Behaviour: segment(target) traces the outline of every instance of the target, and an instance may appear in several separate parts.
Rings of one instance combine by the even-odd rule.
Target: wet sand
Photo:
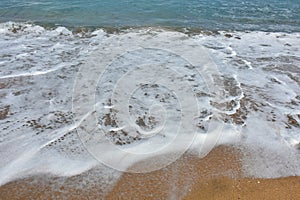
[[[104,192],[97,184],[87,188],[83,187],[72,188],[66,185],[58,188],[54,186],[56,177],[49,177],[46,182],[44,177],[33,177],[8,183],[0,188],[0,199],[98,199],[196,199],[296,199],[300,199],[300,177],[290,177],[274,179],[264,179],[244,178],[241,170],[240,151],[236,148],[225,146],[220,146],[212,151],[204,159],[198,159],[198,157],[188,154],[184,155],[181,159],[165,168],[157,171],[145,174],[133,174],[127,173],[123,174],[121,178],[109,192]],[[84,179],[82,175],[66,179],[82,183]]]

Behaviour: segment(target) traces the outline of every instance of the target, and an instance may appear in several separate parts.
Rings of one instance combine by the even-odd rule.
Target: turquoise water
[[[236,0],[170,0],[166,1],[158,0],[66,0],[0,0],[0,22],[13,21],[30,21],[38,23],[51,24],[69,26],[85,26],[108,27],[139,26],[159,26],[182,27],[193,27],[211,30],[254,30],[295,32],[300,31],[300,0],[251,0],[246,1]]]

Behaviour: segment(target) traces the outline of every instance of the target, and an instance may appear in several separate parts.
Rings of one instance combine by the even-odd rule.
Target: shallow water
[[[90,32],[81,31],[74,33],[64,27],[49,28],[36,25],[10,22],[0,24],[0,106],[1,112],[0,133],[0,183],[3,184],[14,179],[34,174],[47,173],[63,176],[71,176],[82,173],[93,168],[100,168],[101,173],[94,174],[110,185],[117,180],[120,173],[100,163],[88,151],[101,151],[105,156],[106,161],[118,162],[124,154],[118,154],[117,150],[106,152],[105,147],[96,145],[88,141],[93,134],[83,137],[75,129],[88,130],[92,133],[98,133],[96,129],[90,131],[88,121],[97,122],[97,127],[105,131],[105,135],[97,135],[98,139],[107,138],[120,149],[129,152],[147,153],[162,145],[173,143],[167,153],[185,150],[180,140],[175,141],[173,131],[181,122],[186,129],[195,128],[195,134],[183,136],[194,141],[189,146],[190,151],[201,154],[203,144],[215,130],[208,127],[216,119],[222,126],[222,130],[216,139],[211,140],[213,146],[224,144],[238,145],[250,152],[242,158],[244,175],[269,178],[300,175],[299,161],[300,123],[300,80],[299,33],[271,33],[258,31],[242,32],[195,33],[190,36],[180,32],[154,28],[129,29],[118,33],[110,34],[101,29]],[[199,110],[188,125],[178,113],[190,113],[191,106],[178,103],[188,91],[197,103]],[[139,132],[135,132],[120,123],[125,119],[118,107],[124,95],[129,95],[128,109],[131,122]],[[161,77],[174,83],[176,92],[170,90],[172,84],[167,87],[162,87],[155,83],[138,85],[136,90],[130,91],[132,82],[144,80],[149,83],[153,77]],[[74,113],[74,102],[84,96],[84,90],[92,85],[98,90],[92,90],[94,104],[79,104],[83,110]],[[194,63],[193,59],[200,56],[192,52],[208,52],[202,55],[202,60],[210,59],[217,68],[212,70],[203,63],[196,72],[187,61]],[[117,52],[123,52],[113,59],[102,77],[97,65]],[[141,159],[123,159],[123,169]],[[76,77],[89,85],[76,85]],[[139,44],[138,51],[123,51],[134,47]],[[174,47],[169,51],[163,51],[157,47]],[[108,100],[115,91],[115,101]],[[150,135],[153,129],[162,134]],[[101,78],[97,81],[91,79],[99,74]],[[209,77],[213,79],[214,84],[209,85]],[[165,66],[155,70],[151,66]],[[166,69],[176,70],[167,74]],[[173,52],[182,52],[179,57]],[[119,83],[117,90],[111,89]],[[96,121],[91,120],[91,116],[96,117]],[[182,112],[186,105],[187,112]],[[148,49],[151,45],[157,48]],[[164,124],[160,123],[164,120],[168,121]],[[161,126],[168,128],[160,130]],[[97,111],[95,116],[93,109]]]
[[[53,24],[67,26],[93,26],[98,27],[143,26],[194,27],[212,30],[250,30],[273,31],[295,32],[300,30],[300,2],[297,0],[289,0],[285,1],[277,0],[264,0],[244,1],[234,0],[230,1],[224,0],[193,0],[189,1],[173,0],[164,1],[154,0],[142,0],[138,1],[130,0],[113,1],[109,0],[89,0],[85,1],[79,0],[41,0],[37,1],[31,0],[2,0],[0,3],[0,21],[4,22],[9,21],[30,21],[45,24]]]
[[[68,184],[71,188],[91,187],[100,181],[104,191],[109,191],[122,174],[117,170],[126,171],[139,161],[139,168],[134,168],[133,172],[145,172],[161,168],[175,160],[187,151],[202,158],[214,147],[222,144],[238,146],[242,151],[242,166],[243,176],[270,178],[300,175],[300,32],[300,4],[298,0],[281,1],[277,0],[234,1],[218,0],[167,1],[149,0],[136,1],[128,0],[117,1],[25,0],[1,0],[0,6],[0,38],[0,185],[23,177],[42,174],[59,175],[58,184]],[[88,183],[75,182],[64,182],[64,176],[70,177],[81,174]],[[155,157],[155,162],[140,162]]]

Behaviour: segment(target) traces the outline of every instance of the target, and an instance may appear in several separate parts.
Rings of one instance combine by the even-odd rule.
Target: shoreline
[[[77,25],[59,24],[43,22],[31,21],[0,21],[0,24],[8,24],[10,23],[16,25],[16,31],[19,31],[18,26],[24,26],[29,25],[42,27],[46,30],[54,30],[59,27],[63,27],[69,30],[75,35],[79,33],[91,33],[98,30],[102,30],[108,34],[114,34],[125,33],[131,31],[147,30],[149,29],[153,31],[163,31],[178,32],[186,34],[189,36],[200,35],[198,34],[209,35],[218,35],[224,33],[246,33],[253,32],[274,33],[291,34],[295,34],[300,32],[300,30],[292,31],[288,31],[280,30],[276,31],[272,30],[248,29],[212,29],[203,27],[191,26],[184,26],[150,25],[121,25],[117,26],[117,25],[113,26],[101,25],[97,26],[93,25]]]
[[[296,52],[300,47],[298,41],[300,36],[298,32],[289,34],[282,33],[250,32],[219,32],[215,35],[188,36],[162,27],[142,27],[135,29],[111,30],[112,35],[107,31],[100,30],[93,32],[83,27],[77,31],[63,27],[52,29],[28,24],[11,22],[1,25],[0,31],[2,36],[3,67],[0,83],[2,104],[0,108],[2,145],[2,165],[1,182],[14,177],[23,177],[30,173],[45,173],[13,181],[0,187],[0,199],[82,199],[86,198],[99,199],[213,199],[298,199],[300,185],[299,142],[300,113],[298,113],[300,103],[299,74],[300,59]],[[204,92],[205,88],[199,88],[197,95],[208,100],[201,118],[205,119],[211,108],[218,110],[225,127],[219,144],[236,144],[236,146],[218,146],[206,157],[201,159],[191,154],[185,154],[178,161],[163,169],[145,174],[122,174],[107,167],[97,167],[89,169],[97,164],[80,141],[72,120],[73,81],[79,70],[91,59],[95,59],[101,48],[107,48],[111,53],[115,53],[115,47],[125,50],[138,40],[143,48],[136,55],[138,59],[133,59],[131,52],[121,59],[123,66],[116,63],[111,65],[112,72],[117,78],[121,74],[119,67],[130,66],[134,69],[137,60],[141,60],[147,64],[153,59],[160,65],[174,60],[174,69],[184,69],[189,67],[170,54],[160,54],[160,50],[151,52],[157,57],[149,59],[149,53],[146,49],[154,44],[165,43],[172,48],[178,46],[184,51],[193,53],[196,49],[204,47],[218,67],[221,77],[215,81],[217,87],[223,89],[227,97],[220,102]],[[197,83],[192,86],[197,88],[202,79],[193,78],[190,70],[182,70],[186,80]],[[153,90],[136,94],[142,100]],[[79,174],[71,177],[58,177],[47,173],[64,175]],[[86,77],[92,75],[94,68],[88,66]],[[117,139],[127,136],[122,134],[110,134]],[[107,75],[107,83],[118,79]],[[114,38],[118,41],[133,41],[121,43],[108,42]],[[137,71],[138,76],[143,75],[144,70]],[[252,177],[265,177],[274,179],[248,178]],[[142,165],[148,162],[143,161],[135,165]],[[206,129],[202,124],[199,128]],[[77,91],[83,91],[84,86]],[[102,123],[107,123],[104,117]],[[162,88],[162,95],[166,94]]]
[[[40,177],[36,176],[14,181],[6,184],[0,187],[0,195],[1,199],[30,199],[34,198],[49,199],[59,198],[74,199],[96,198],[115,199],[170,199],[174,198],[191,200],[192,199],[270,199],[278,198],[281,199],[300,199],[300,177],[286,177],[271,179],[253,178],[243,177],[241,166],[239,150],[230,146],[222,146],[213,149],[205,158],[200,159],[190,154],[186,154],[177,161],[163,169],[145,174],[136,174],[124,173],[110,191],[103,191],[98,183],[88,188],[83,186],[75,188],[70,187],[67,185],[56,187],[55,184],[56,177],[48,178],[45,182],[45,176]],[[84,175],[79,175],[74,177],[66,177],[72,182],[84,183]]]

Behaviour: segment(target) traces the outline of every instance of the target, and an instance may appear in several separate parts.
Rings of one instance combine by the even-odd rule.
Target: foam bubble
[[[298,53],[300,48],[299,33],[233,32],[230,39],[221,34],[188,36],[174,31],[151,29],[130,30],[110,35],[101,29],[84,35],[73,34],[68,28],[60,27],[53,30],[35,25],[10,22],[0,24],[0,114],[0,149],[0,183],[4,184],[18,178],[39,173],[47,173],[63,176],[72,176],[99,167],[104,171],[100,173],[95,170],[95,176],[112,184],[119,177],[119,173],[102,165],[86,150],[75,131],[92,113],[83,113],[78,123],[73,123],[72,100],[74,79],[80,67],[90,61],[90,55],[94,52],[101,52],[104,47],[108,53],[112,47],[103,43],[105,39],[112,38],[118,44],[139,41],[142,48],[143,42],[152,41],[153,46],[168,42],[168,46],[181,47],[183,52],[192,52],[188,55],[191,59],[200,57],[194,49],[205,46],[219,69],[220,76],[202,77],[193,75],[191,65],[186,65],[179,59],[171,63],[182,75],[182,79],[191,83],[193,92],[202,106],[193,125],[197,124],[197,136],[190,147],[200,154],[199,146],[209,149],[211,145],[203,146],[203,141],[216,143],[215,134],[207,134],[217,131],[208,127],[211,117],[216,116],[214,123],[223,126],[222,136],[216,144],[227,144],[243,146],[245,152],[251,153],[243,156],[243,169],[246,176],[265,177],[269,178],[299,175],[300,113],[300,88],[299,71],[300,59]],[[118,70],[110,71],[102,82],[103,90],[111,90],[109,79],[114,80],[123,69],[117,66],[129,67],[133,63],[146,59],[150,62],[149,51],[137,51],[136,54],[128,54],[126,58],[113,63]],[[157,89],[142,87],[133,93],[133,98],[129,102],[140,107],[132,107],[132,117],[136,117],[142,110],[143,102],[155,97],[156,93],[167,94],[167,90],[161,87]],[[128,144],[123,146],[124,149],[143,152],[143,148],[152,148],[165,143],[158,135],[147,143]],[[215,92],[222,93],[222,99],[213,99],[213,93],[206,90],[204,82],[214,81]],[[176,108],[176,101],[170,97],[165,109]],[[100,150],[106,153],[107,158],[114,159],[115,154],[104,148]],[[149,131],[154,120],[145,121],[144,131]],[[104,102],[104,110],[115,109],[109,102]],[[175,58],[162,53],[165,63]],[[203,73],[209,74],[213,71],[209,67],[201,69]],[[163,112],[159,107],[153,107],[152,114]],[[181,149],[180,142],[167,153]],[[123,163],[125,168],[138,160],[133,160]],[[140,69],[135,72],[146,77],[146,71]],[[109,182],[111,174],[117,174],[112,182]],[[123,130],[115,127],[106,127],[114,131]],[[153,126],[158,128],[162,125],[158,123]],[[172,138],[171,135],[165,134],[166,138]],[[124,140],[133,138],[124,136]],[[179,81],[180,76],[173,79]],[[98,99],[101,103],[101,98],[102,92]]]

